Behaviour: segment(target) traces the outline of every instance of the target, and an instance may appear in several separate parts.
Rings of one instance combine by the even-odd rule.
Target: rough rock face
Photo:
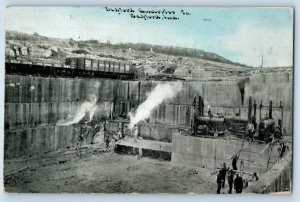
[[[7,45],[6,48],[6,56],[13,58],[19,57],[22,58],[26,58],[30,57],[30,59],[37,58],[51,58],[58,54],[58,48],[56,47],[47,47],[49,48],[43,47],[38,47],[22,45],[15,45],[17,44],[10,46]]]

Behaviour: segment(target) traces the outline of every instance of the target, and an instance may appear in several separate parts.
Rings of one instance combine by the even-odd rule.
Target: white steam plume
[[[89,121],[92,121],[93,116],[97,108],[97,99],[95,95],[92,95],[90,101],[87,101],[81,104],[79,109],[76,113],[73,119],[72,120],[60,123],[57,124],[65,126],[77,123],[84,118],[86,114],[89,114]]]
[[[165,100],[173,97],[179,92],[182,90],[182,83],[178,82],[176,83],[172,83],[158,84],[143,103],[139,105],[134,116],[131,112],[129,113],[130,119],[129,129],[133,129],[134,125],[150,117],[152,111],[158,106]]]
[[[208,109],[212,108],[211,107],[209,103],[205,98],[204,100],[204,104],[207,108]]]

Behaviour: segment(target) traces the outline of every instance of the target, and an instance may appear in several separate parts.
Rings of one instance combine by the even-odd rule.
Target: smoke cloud
[[[143,103],[139,105],[136,111],[135,115],[134,115],[130,112],[129,114],[130,118],[130,122],[129,127],[131,130],[134,126],[134,125],[140,122],[149,118],[153,110],[157,107],[165,100],[173,97],[182,90],[182,83],[178,82],[179,83],[170,83],[158,84]]]
[[[81,104],[79,109],[77,111],[73,119],[69,121],[65,121],[61,123],[58,123],[58,125],[62,125],[65,126],[75,124],[82,120],[88,113],[89,117],[89,121],[92,121],[93,117],[94,114],[97,108],[97,97],[94,95],[92,95],[90,99],[90,101],[87,101]]]

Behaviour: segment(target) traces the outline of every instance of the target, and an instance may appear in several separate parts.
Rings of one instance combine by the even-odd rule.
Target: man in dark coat
[[[236,174],[236,178],[234,180],[234,188],[236,191],[236,193],[242,193],[243,185],[243,179],[240,175],[239,177],[239,174]]]
[[[105,138],[106,148],[107,152],[109,149],[109,144],[110,140],[109,142],[109,137],[107,137]]]
[[[226,167],[226,163],[223,163],[223,167],[220,171],[220,173],[222,180],[222,188],[226,187],[225,186],[225,182],[226,174],[228,170]]]
[[[229,184],[229,189],[228,193],[231,194],[232,194],[232,190],[234,178],[234,172],[231,168],[231,171],[230,169],[227,176],[228,186]]]
[[[217,190],[217,194],[220,194],[221,187],[222,185],[222,180],[223,182],[220,172],[220,170],[217,176],[217,186],[218,186]]]
[[[81,153],[81,146],[85,138],[85,135],[83,131],[79,136],[77,140],[76,150],[77,156],[80,156],[80,158],[82,154]]]

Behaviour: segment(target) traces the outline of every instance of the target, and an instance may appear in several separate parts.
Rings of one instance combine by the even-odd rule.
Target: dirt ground
[[[48,155],[46,157],[5,161],[5,190],[8,192],[29,192],[33,193],[40,192],[55,193],[59,192],[78,193],[192,193],[216,193],[216,182],[215,175],[211,176],[210,171],[206,169],[175,165],[168,161],[163,161],[135,156],[119,154],[101,151],[93,151],[89,153],[85,153],[82,157],[78,157],[74,152],[70,152],[59,153]]]

